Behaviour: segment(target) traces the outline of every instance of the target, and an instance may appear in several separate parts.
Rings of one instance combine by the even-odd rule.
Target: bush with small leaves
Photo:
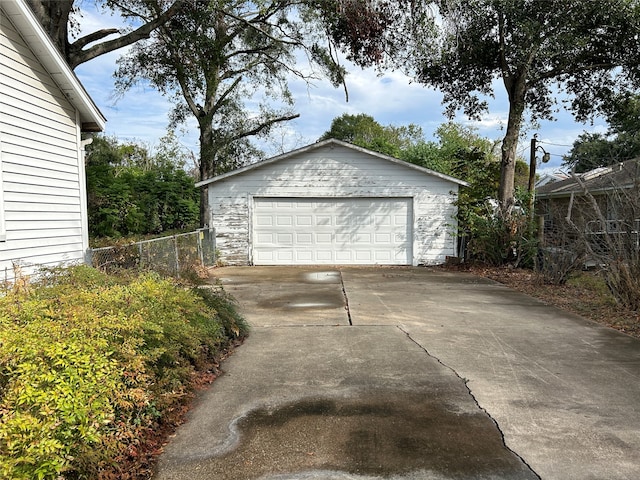
[[[194,290],[148,274],[130,279],[105,275],[88,267],[80,267],[46,272],[39,283],[23,290],[7,292],[0,300],[0,478],[20,479],[99,478],[102,471],[136,444],[141,433],[154,427],[157,421],[191,391],[194,372],[236,337],[246,335],[246,325],[228,299],[203,296]]]

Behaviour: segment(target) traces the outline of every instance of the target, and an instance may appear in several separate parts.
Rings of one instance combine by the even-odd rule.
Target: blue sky
[[[442,95],[433,89],[415,83],[399,72],[390,72],[380,75],[373,70],[350,66],[348,79],[349,101],[346,102],[343,89],[335,89],[328,81],[316,81],[312,86],[293,78],[290,84],[300,118],[280,127],[273,135],[271,140],[262,146],[270,156],[315,142],[330,126],[332,119],[345,113],[353,114],[364,113],[371,115],[381,124],[401,126],[412,123],[422,127],[426,140],[432,140],[436,128],[448,120],[443,116]],[[113,78],[117,59],[123,52],[115,52],[97,58],[78,67],[75,71],[85,87],[107,119],[106,134],[124,141],[137,141],[152,147],[166,134],[171,103],[149,87],[135,87],[122,98],[114,99]],[[561,156],[566,153],[577,136],[586,130],[604,132],[607,125],[601,120],[596,120],[593,125],[576,123],[569,112],[560,110],[555,121],[543,121],[534,129],[528,123],[518,152],[528,161],[530,137],[536,132],[544,149],[551,154],[551,162],[539,167],[540,171],[555,170],[561,167]],[[490,100],[490,110],[480,121],[471,121],[460,115],[454,120],[475,127],[480,135],[495,140],[503,138],[509,105],[500,83],[496,82],[496,98]],[[95,11],[85,11],[81,21],[86,31],[113,26],[114,18]],[[198,149],[198,132],[195,122],[189,122],[178,134],[182,145],[196,153]]]

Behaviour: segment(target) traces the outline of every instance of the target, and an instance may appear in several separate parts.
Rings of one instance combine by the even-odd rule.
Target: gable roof
[[[578,193],[583,193],[585,189],[592,193],[600,193],[619,188],[630,188],[640,180],[640,158],[631,160],[606,167],[602,167],[558,181],[545,184],[536,189],[536,198],[546,198],[567,196]]]
[[[468,183],[450,176],[386,155],[336,139],[331,138],[276,156],[272,157],[212,178],[203,180],[197,183],[195,187],[202,187],[243,173],[258,168],[291,158],[298,155],[313,151],[326,146],[335,145],[345,147],[359,152],[368,155],[415,170],[423,174],[434,176],[446,181],[452,182],[462,186],[468,186]]]
[[[95,104],[42,27],[24,0],[0,0],[0,8],[15,26],[23,39],[71,103],[79,112],[83,131],[95,132],[104,130],[106,119]]]

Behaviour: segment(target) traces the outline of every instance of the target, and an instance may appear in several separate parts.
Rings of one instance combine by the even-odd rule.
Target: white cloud
[[[355,114],[364,113],[373,116],[380,124],[407,125],[411,123],[421,126],[426,138],[430,139],[438,126],[448,120],[443,116],[442,94],[418,83],[412,83],[410,78],[397,71],[379,75],[372,69],[361,69],[342,60],[349,71],[347,82],[349,99],[347,103],[343,88],[335,88],[326,80],[315,80],[311,86],[296,78],[292,78],[289,85],[296,102],[295,107],[301,118],[277,128],[271,141],[263,142],[269,153],[278,153],[281,148],[296,148],[315,141],[329,128],[332,120],[345,113]],[[77,68],[76,73],[93,99],[107,118],[106,133],[124,140],[137,140],[153,146],[166,132],[171,102],[149,87],[136,87],[114,103],[113,93],[114,85],[113,75],[117,58],[125,51],[120,51],[101,56]],[[597,121],[594,126],[577,124],[568,112],[560,111],[555,122],[540,122],[539,128],[525,132],[519,147],[519,154],[528,160],[530,136],[537,132],[545,147],[553,156],[548,168],[560,167],[561,156],[569,151],[574,140],[585,130],[602,132],[607,129],[603,121]],[[455,121],[476,127],[479,134],[494,140],[502,138],[505,133],[508,105],[504,88],[499,80],[494,85],[497,98],[489,99],[490,110],[477,121],[472,121],[460,114],[456,116]],[[82,23],[86,32],[123,24],[119,18],[106,15],[92,7],[84,12]],[[186,131],[181,138],[181,142],[197,154],[198,148],[198,132],[195,119],[186,124]],[[305,57],[299,56],[299,69],[307,70]]]

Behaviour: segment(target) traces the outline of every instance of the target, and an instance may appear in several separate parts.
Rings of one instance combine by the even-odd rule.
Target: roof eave
[[[587,193],[594,194],[601,194],[609,192],[616,191],[622,189],[628,189],[633,187],[633,185],[627,184],[627,185],[604,187],[592,188],[580,189],[573,189],[557,192],[540,193],[536,193],[536,198],[542,199],[549,198],[569,197],[573,194],[574,195],[582,195]]]
[[[103,131],[107,120],[92,100],[75,74],[55,47],[29,7],[23,0],[2,0],[1,7],[11,21],[18,29],[22,37],[71,103],[79,111],[82,131],[91,132]]]
[[[376,152],[367,149],[350,143],[335,139],[328,139],[264,160],[244,167],[215,177],[197,182],[195,187],[202,187],[257,168],[261,167],[313,150],[332,144],[342,146],[401,165],[404,167],[411,168],[425,174],[431,175],[462,186],[469,186],[468,182],[463,181],[447,175],[389,156]]]

